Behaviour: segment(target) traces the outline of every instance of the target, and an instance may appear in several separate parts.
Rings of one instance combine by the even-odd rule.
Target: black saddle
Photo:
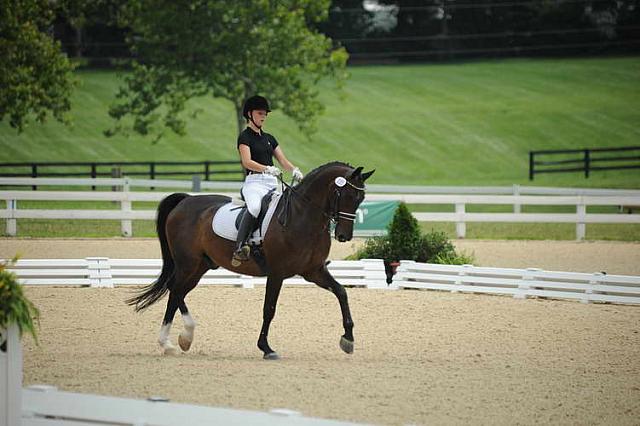
[[[255,221],[255,225],[251,232],[252,233],[257,229],[261,227],[268,208],[275,192],[273,188],[262,198],[261,203],[261,207],[259,215]],[[236,229],[238,229],[243,216],[246,214],[250,214],[246,206],[247,205],[240,207],[231,210],[241,209],[235,221],[235,225]]]

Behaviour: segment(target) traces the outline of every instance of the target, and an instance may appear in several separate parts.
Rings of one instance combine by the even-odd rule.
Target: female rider
[[[233,256],[233,260],[240,261],[248,261],[250,249],[247,243],[248,238],[253,229],[261,208],[261,199],[271,190],[277,188],[278,183],[277,178],[282,173],[280,169],[272,164],[274,155],[283,169],[291,172],[294,179],[300,181],[303,176],[302,172],[289,161],[274,136],[263,131],[262,127],[270,110],[268,100],[261,96],[252,96],[246,100],[243,109],[243,115],[247,122],[247,128],[238,135],[237,146],[246,176],[241,192],[245,200],[249,214],[244,215],[239,226],[237,240],[237,246]]]

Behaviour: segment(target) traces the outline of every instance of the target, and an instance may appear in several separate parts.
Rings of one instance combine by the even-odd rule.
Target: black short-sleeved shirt
[[[278,145],[277,140],[272,135],[265,132],[261,134],[256,133],[254,130],[248,127],[238,135],[237,145],[238,149],[241,144],[249,146],[252,160],[266,166],[273,166],[273,153]],[[252,171],[247,170],[247,173],[252,173]]]

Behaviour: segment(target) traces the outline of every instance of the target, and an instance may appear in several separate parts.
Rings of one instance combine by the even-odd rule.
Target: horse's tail
[[[135,312],[142,311],[162,298],[170,289],[169,285],[175,273],[174,260],[169,249],[165,227],[169,213],[184,199],[190,195],[183,193],[174,193],[163,199],[159,204],[156,225],[157,233],[160,241],[163,263],[161,273],[156,281],[142,288],[139,295],[126,300],[126,303],[131,306],[135,305]]]

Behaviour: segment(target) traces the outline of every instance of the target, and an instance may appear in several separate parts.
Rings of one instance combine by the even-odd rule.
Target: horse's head
[[[337,176],[331,184],[330,207],[331,214],[336,223],[334,237],[341,242],[350,241],[353,236],[353,229],[356,218],[356,211],[358,207],[364,199],[365,195],[364,182],[373,174],[375,170],[368,172],[362,173],[363,167],[359,167],[347,173],[345,176]]]

